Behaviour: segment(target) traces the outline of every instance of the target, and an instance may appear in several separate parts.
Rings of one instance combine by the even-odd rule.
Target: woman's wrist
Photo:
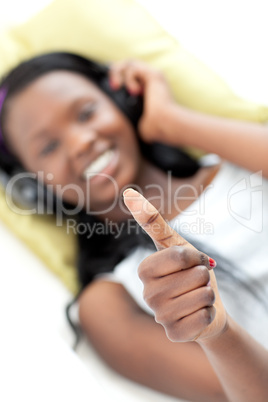
[[[223,331],[214,337],[203,339],[198,342],[206,355],[211,365],[219,379],[225,391],[227,399],[231,401],[267,401],[268,396],[267,383],[268,367],[267,350],[261,345],[247,332],[235,322],[232,318],[228,317],[227,325]]]
[[[185,146],[189,145],[188,131],[187,126],[193,112],[173,102],[167,105],[163,108],[163,112],[161,118],[159,118],[161,129],[161,136],[160,140],[164,141],[170,145],[181,146]]]
[[[158,139],[163,142],[164,141],[172,144],[174,141],[175,131],[180,132],[180,128],[177,121],[178,120],[177,113],[177,105],[172,103],[163,106],[161,113],[158,117],[159,124],[160,128],[159,133],[159,137]]]
[[[216,350],[219,346],[221,347],[226,343],[224,342],[229,342],[232,338],[236,337],[237,331],[236,327],[237,325],[227,313],[226,315],[226,321],[224,326],[220,332],[217,335],[210,337],[198,339],[197,340],[196,342],[205,350],[212,350],[210,351]]]

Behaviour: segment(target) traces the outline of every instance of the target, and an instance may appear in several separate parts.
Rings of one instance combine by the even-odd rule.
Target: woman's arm
[[[227,315],[220,298],[214,273],[211,268],[215,266],[214,261],[196,249],[173,230],[167,224],[154,207],[138,193],[132,189],[124,191],[125,203],[136,220],[151,237],[160,251],[146,258],[139,267],[139,274],[144,286],[144,296],[145,300],[155,313],[155,318],[165,329],[168,338],[174,342],[187,342],[191,341],[199,343],[206,354],[220,381],[229,401],[234,402],[266,402],[268,398],[268,351],[254,340]]]
[[[225,394],[219,381],[204,352],[198,344],[192,342],[184,343],[173,343],[169,341],[162,326],[156,324],[153,318],[140,309],[133,299],[121,284],[113,282],[108,282],[104,280],[96,280],[84,290],[79,301],[80,322],[85,333],[94,347],[107,364],[122,375],[153,389],[180,399],[198,402],[227,402]],[[154,400],[153,396],[145,397],[141,400]],[[161,399],[166,400],[165,396]]]
[[[268,352],[236,323],[230,317],[228,321],[229,325],[225,332],[218,337],[200,341],[199,343],[206,354],[211,364],[218,376],[225,391],[226,395],[230,401],[240,402],[264,402],[268,400]]]
[[[200,148],[207,152],[215,153],[231,162],[253,171],[257,171],[262,170],[264,176],[268,178],[268,127],[252,123],[246,123],[207,115],[189,110],[180,106],[174,104],[166,108],[164,112],[165,116],[161,119],[162,123],[162,135],[166,142],[172,145],[189,146]]]
[[[144,112],[139,125],[140,133],[144,140],[149,142],[158,141],[177,146],[190,146],[200,148],[207,152],[216,153],[225,159],[255,172],[262,169],[264,176],[268,177],[268,128],[259,124],[249,123],[206,115],[185,108],[175,103],[169,91],[165,80],[162,74],[152,69],[147,65],[141,62],[132,61],[118,63],[112,66],[110,75],[111,85],[115,90],[124,84],[132,94],[144,94]]]

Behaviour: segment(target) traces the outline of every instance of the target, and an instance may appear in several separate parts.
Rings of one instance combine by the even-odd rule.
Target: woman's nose
[[[96,139],[97,139],[97,133],[93,130],[71,130],[67,133],[66,138],[66,144],[67,152],[69,156],[71,159],[75,159],[79,158],[88,153]]]

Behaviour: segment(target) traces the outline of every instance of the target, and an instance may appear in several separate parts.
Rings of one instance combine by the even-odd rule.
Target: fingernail
[[[134,198],[136,195],[138,198],[139,194],[136,190],[135,190],[132,188],[127,188],[123,193],[124,198],[126,195],[127,197],[127,193],[130,191],[134,192],[133,193]]]
[[[111,88],[111,89],[115,90],[119,89],[119,85],[113,81],[112,81],[111,77],[109,80],[109,84]]]
[[[136,96],[138,95],[141,94],[141,91],[136,89],[137,90],[129,89],[128,88],[128,92],[131,94],[129,95]]]
[[[129,191],[134,190],[131,188],[127,188],[129,189],[124,190],[123,195],[125,197]]]
[[[209,258],[209,262],[210,266],[211,267],[215,268],[217,264],[215,260],[211,258]]]

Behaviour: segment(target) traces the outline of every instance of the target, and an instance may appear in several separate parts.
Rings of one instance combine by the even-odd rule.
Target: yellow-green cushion
[[[24,242],[29,246],[32,250],[63,282],[71,292],[76,293],[78,289],[78,282],[75,268],[75,264],[77,252],[77,245],[74,233],[67,234],[65,226],[56,227],[54,217],[50,216],[24,215],[19,215],[11,210],[7,204],[3,188],[0,185],[0,219]]]
[[[0,52],[1,56],[0,71],[1,75],[18,62],[35,54],[55,50],[63,50],[77,52],[103,62],[128,58],[138,58],[146,61],[161,69],[165,73],[177,100],[186,106],[210,113],[249,120],[264,121],[268,119],[268,109],[243,100],[233,94],[229,87],[215,74],[181,47],[175,39],[165,32],[153,18],[138,4],[133,0],[56,0],[40,13],[25,24],[12,29],[0,37]]]
[[[268,119],[268,108],[243,100],[233,94],[227,85],[211,71],[180,46],[175,39],[165,32],[153,18],[138,4],[133,0],[56,0],[40,13],[29,21],[0,35],[0,76],[21,61],[34,55],[50,51],[62,50],[75,52],[103,62],[129,58],[135,58],[142,59],[162,70],[165,74],[177,101],[184,105],[203,112],[247,120],[263,122]],[[73,292],[77,289],[76,276],[74,270],[74,265],[76,249],[74,239],[67,235],[63,228],[54,227],[53,219],[33,216],[16,216],[6,207],[2,192],[0,196],[0,218],[38,254],[54,272],[58,274]]]

